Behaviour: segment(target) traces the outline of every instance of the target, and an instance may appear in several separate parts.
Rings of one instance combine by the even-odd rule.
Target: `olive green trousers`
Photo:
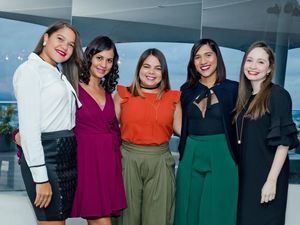
[[[237,198],[238,196],[238,171],[237,166],[231,156],[224,133],[207,136],[189,136],[187,142],[183,158],[179,164],[176,180],[176,200],[174,225],[236,225]]]
[[[168,144],[165,144],[157,146],[146,146],[136,145],[125,142],[122,142],[122,157],[123,175],[125,186],[127,205],[128,207],[123,212],[121,216],[118,220],[118,225],[172,225],[175,195],[175,183],[174,168],[175,162],[170,152]]]

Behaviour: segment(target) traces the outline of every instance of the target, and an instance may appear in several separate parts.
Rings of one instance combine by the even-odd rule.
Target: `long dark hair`
[[[199,82],[199,79],[201,79],[201,75],[197,70],[194,63],[194,59],[196,54],[201,47],[205,45],[208,45],[216,55],[217,59],[217,69],[216,67],[217,72],[217,76],[216,83],[222,82],[222,81],[226,79],[226,71],[225,66],[220,49],[216,42],[210,39],[201,39],[194,43],[194,44],[191,50],[189,62],[187,68],[187,79],[184,85],[185,86],[192,89],[196,87]]]
[[[238,97],[235,109],[235,115],[234,120],[236,121],[238,116],[242,111],[247,103],[249,98],[252,94],[252,89],[251,82],[247,78],[244,73],[244,66],[249,53],[256,48],[262,48],[268,55],[269,64],[270,72],[262,83],[259,91],[256,95],[253,100],[250,104],[246,113],[247,116],[252,119],[256,119],[260,117],[265,114],[268,110],[268,102],[271,90],[272,83],[272,79],[274,74],[275,68],[275,59],[274,54],[272,50],[264,41],[259,41],[252,44],[247,51],[244,56],[242,62],[240,72],[240,80],[238,93]]]
[[[170,85],[168,69],[166,59],[163,53],[159,50],[155,48],[151,48],[146,50],[141,54],[141,55],[138,61],[133,81],[129,88],[129,90],[133,96],[139,96],[143,97],[142,91],[141,90],[139,74],[141,68],[145,60],[151,55],[157,58],[161,65],[162,79],[158,88],[159,88],[158,99],[162,98],[163,93],[171,89]]]
[[[62,71],[74,88],[76,90],[77,90],[78,82],[78,78],[81,71],[83,57],[81,43],[79,34],[75,28],[71,25],[68,23],[63,21],[59,21],[48,28],[41,37],[34,51],[38,56],[42,53],[44,46],[43,47],[44,38],[44,34],[48,34],[49,37],[54,33],[59,30],[63,28],[68,28],[72,30],[74,32],[75,36],[75,43],[72,55],[71,56],[67,61],[61,63]]]
[[[105,50],[108,50],[113,49],[114,54],[113,63],[112,67],[110,71],[104,78],[101,82],[102,87],[108,92],[111,93],[115,90],[116,85],[118,84],[119,74],[119,69],[118,64],[119,56],[116,47],[114,43],[109,37],[105,36],[98,36],[90,42],[84,52],[84,56],[83,71],[81,75],[80,76],[80,80],[86,84],[88,84],[90,80],[90,73],[89,71],[92,63],[92,59],[94,55]]]

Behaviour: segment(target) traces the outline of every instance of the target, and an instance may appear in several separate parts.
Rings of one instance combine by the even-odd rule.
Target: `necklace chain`
[[[241,123],[241,127],[239,131],[238,126],[238,119],[235,124],[236,129],[237,141],[237,142],[239,146],[242,142],[242,138],[244,125],[244,121],[246,116],[246,111],[248,110],[245,110],[245,112],[243,116],[242,115]],[[251,96],[250,96],[247,101],[245,105],[246,108],[250,100]]]
[[[241,124],[240,135],[239,132],[237,123],[238,123],[237,121],[235,125],[237,126],[236,127],[237,141],[237,143],[240,145],[242,142],[242,136],[244,123],[245,115],[245,113],[242,118]]]

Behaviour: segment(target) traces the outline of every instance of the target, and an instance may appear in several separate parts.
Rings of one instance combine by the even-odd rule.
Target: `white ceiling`
[[[113,36],[117,41],[159,41],[160,37],[163,41],[168,41],[191,42],[200,37],[201,34],[208,35],[223,42],[223,44],[234,45],[235,42],[241,42],[240,38],[252,40],[270,37],[272,41],[276,41],[276,32],[289,34],[291,39],[291,47],[300,46],[300,13],[299,0],[197,0],[77,0],[10,0],[6,1],[2,0],[0,3],[0,17],[17,19],[47,25],[54,20],[61,19],[72,21],[75,26],[86,36],[102,33]],[[241,48],[238,43],[234,47]]]
[[[138,22],[172,26],[189,28],[200,29],[201,10],[202,0],[128,0],[114,0],[110,1],[88,0],[83,1],[81,0],[73,0],[73,10],[72,12],[73,16],[97,18],[117,20],[133,22]]]
[[[300,33],[300,15],[296,16],[293,16],[292,13],[285,12],[285,2],[289,1],[271,0],[263,0],[265,1],[257,0],[231,1],[226,4],[221,4],[222,0],[210,1],[206,0],[208,1],[204,1],[203,8],[203,25],[207,27],[225,28],[229,29],[244,30],[260,31],[267,32],[287,32]],[[269,12],[275,10],[277,4],[280,14],[275,14],[275,12]],[[283,26],[279,25],[279,21],[284,21]],[[216,2],[220,3],[219,6]]]
[[[22,14],[45,17],[54,18],[64,19],[69,20],[72,14],[72,0],[22,0],[1,0],[0,3],[0,11],[4,12]]]

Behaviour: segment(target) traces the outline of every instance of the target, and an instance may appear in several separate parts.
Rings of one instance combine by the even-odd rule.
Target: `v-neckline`
[[[83,89],[84,92],[88,95],[90,99],[92,99],[93,102],[97,105],[100,110],[101,111],[103,112],[105,110],[107,102],[107,98],[106,93],[105,91],[105,103],[103,105],[99,104],[98,103],[90,93],[86,90],[79,84],[80,88]],[[103,106],[103,109],[101,109],[100,105]]]

